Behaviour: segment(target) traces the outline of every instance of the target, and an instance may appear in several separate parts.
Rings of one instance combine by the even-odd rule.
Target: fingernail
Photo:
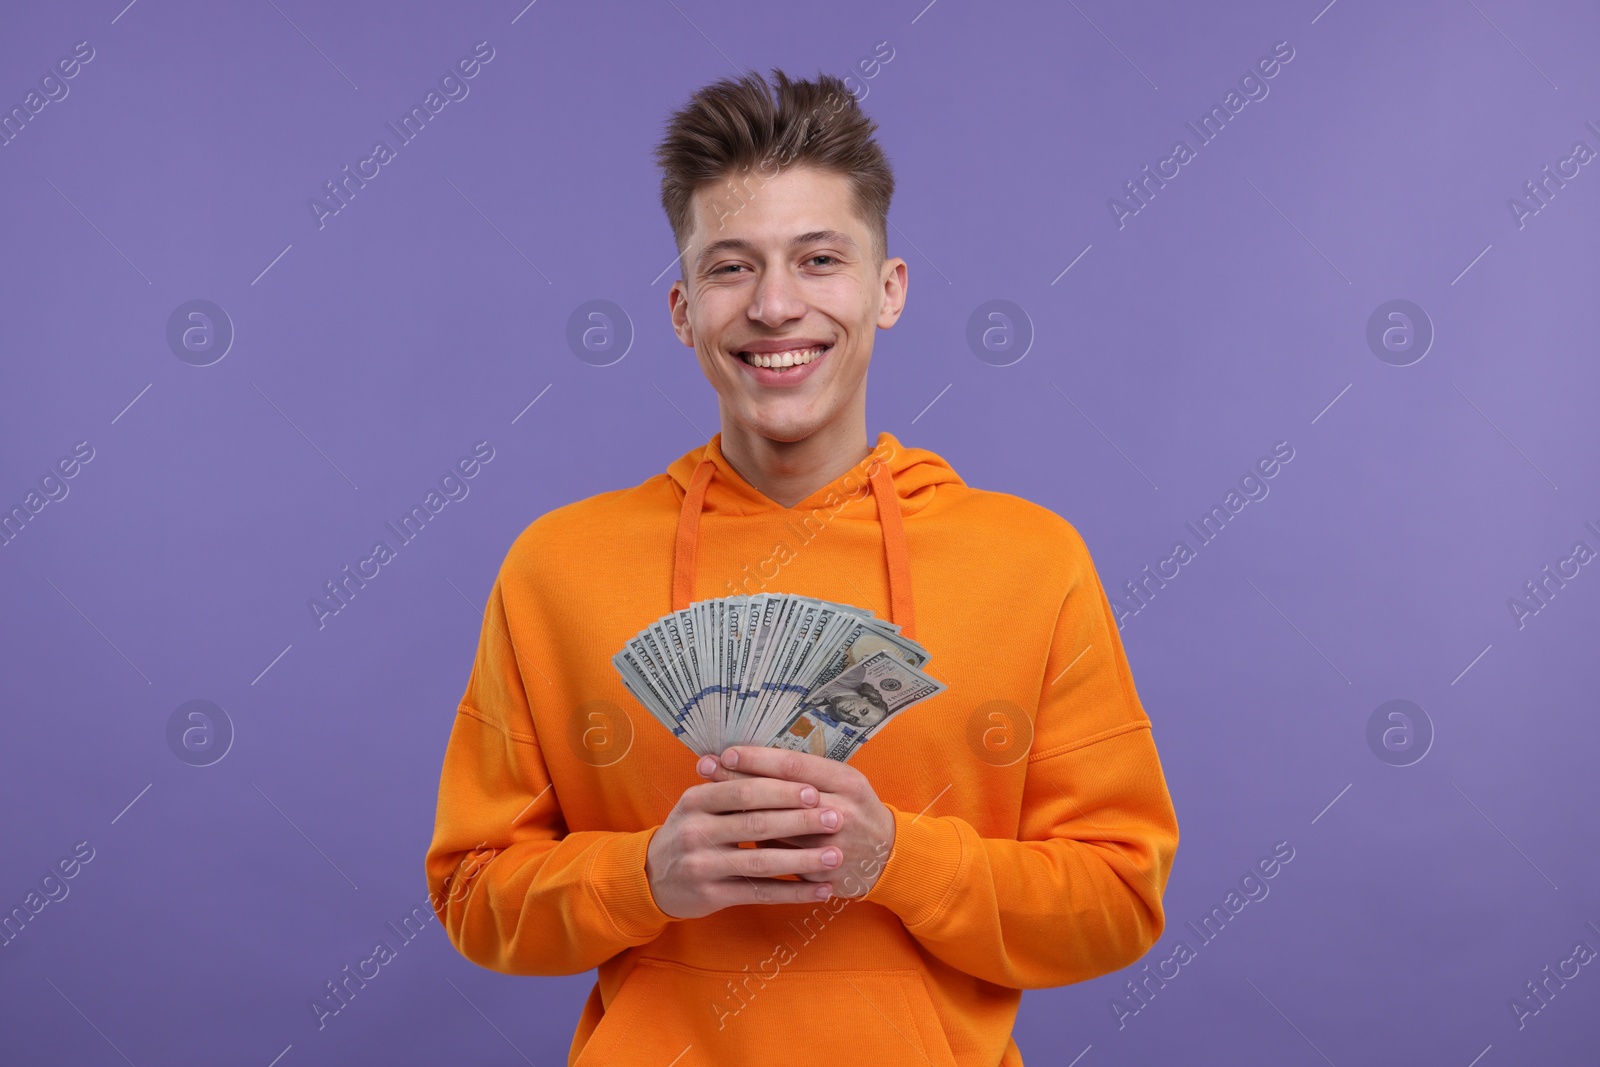
[[[822,813],[821,818],[822,823],[827,827],[831,829],[837,827],[839,819],[837,811],[829,810]]]
[[[823,883],[818,886],[816,892],[817,899],[828,899],[832,894],[832,890],[830,885]]]
[[[703,776],[708,777],[714,774],[717,766],[715,759],[710,756],[705,756],[700,759],[697,764],[697,772]]]
[[[824,849],[823,856],[823,860],[826,866],[831,867],[837,865],[841,857],[839,850],[832,848]]]
[[[802,802],[808,806],[816,803],[818,796],[817,792],[814,787],[808,785],[802,788],[800,795]]]
[[[734,749],[729,749],[723,756],[723,764],[728,767],[732,767],[736,766],[738,759],[738,752]]]

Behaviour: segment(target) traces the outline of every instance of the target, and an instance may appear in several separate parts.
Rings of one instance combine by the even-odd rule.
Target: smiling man
[[[663,203],[683,264],[668,299],[672,325],[718,395],[720,431],[638,486],[595,495],[538,517],[513,543],[490,594],[476,658],[448,740],[426,873],[434,908],[457,950],[479,965],[509,974],[557,975],[599,970],[569,1048],[569,1065],[842,1064],[1022,1065],[1012,1031],[1022,991],[1082,981],[1131,965],[1157,941],[1178,829],[1153,739],[1101,584],[1082,538],[1065,519],[1023,498],[969,487],[939,455],[866,430],[866,381],[877,331],[896,324],[906,304],[908,264],[887,254],[887,214],[895,180],[868,120],[838,78],[795,81],[775,70],[775,86],[754,74],[709,85],[672,116],[659,150]],[[945,691],[892,719],[846,764],[798,751],[738,746],[698,761],[626,691],[609,658],[648,622],[698,600],[761,591],[799,593],[870,609],[925,646]],[[870,695],[836,713],[873,717]]]

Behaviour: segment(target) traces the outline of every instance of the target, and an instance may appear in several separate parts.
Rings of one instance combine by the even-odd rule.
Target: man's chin
[[[792,443],[806,440],[821,428],[825,421],[807,412],[797,413],[775,412],[772,405],[742,412],[737,421],[749,432],[774,441]]]

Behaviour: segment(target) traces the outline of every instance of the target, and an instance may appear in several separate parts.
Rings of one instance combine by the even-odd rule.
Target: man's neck
[[[747,482],[765,496],[786,508],[793,506],[843,475],[871,453],[864,417],[839,421],[839,425],[822,427],[808,437],[796,442],[777,441],[749,431],[732,420],[724,420],[720,445],[723,455]]]

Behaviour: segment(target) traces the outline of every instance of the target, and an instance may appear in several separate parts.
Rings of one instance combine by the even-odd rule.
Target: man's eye
[[[837,262],[836,258],[828,254],[818,254],[809,258],[809,261],[813,262],[819,259],[828,260],[830,264]]]
[[[736,270],[743,269],[742,265],[738,264],[726,264],[713,270],[712,274],[718,274],[730,270]]]

